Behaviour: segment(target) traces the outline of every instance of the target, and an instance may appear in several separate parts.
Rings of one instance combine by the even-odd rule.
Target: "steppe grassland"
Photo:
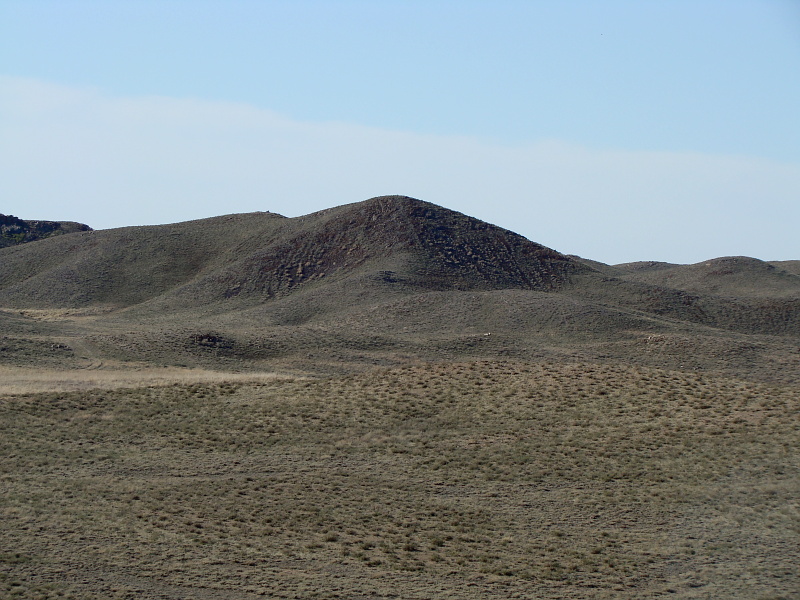
[[[2,596],[27,598],[306,597],[500,598],[519,597],[572,598],[790,598],[799,588],[800,483],[798,390],[692,373],[585,364],[482,363],[431,364],[321,380],[276,379],[253,383],[229,382],[5,397],[0,402],[2,434]]]

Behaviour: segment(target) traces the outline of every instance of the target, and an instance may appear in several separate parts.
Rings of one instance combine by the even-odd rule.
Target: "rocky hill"
[[[455,212],[411,198],[394,196],[377,198],[292,219],[269,213],[234,215],[170,225],[96,231],[52,241],[49,245],[6,252],[0,272],[0,303],[7,306],[46,307],[72,307],[102,304],[123,308],[158,298],[182,305],[208,304],[233,299],[260,302],[340,279],[367,277],[419,290],[518,289],[554,290],[562,288],[573,276],[589,269],[569,258],[514,233]]]
[[[0,214],[0,248],[16,245],[64,234],[82,231],[91,231],[90,227],[83,224],[72,222],[55,221],[23,220],[11,215]]]

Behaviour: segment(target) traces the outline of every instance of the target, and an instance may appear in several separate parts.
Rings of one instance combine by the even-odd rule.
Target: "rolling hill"
[[[402,362],[418,359],[577,357],[690,368],[712,368],[759,373],[762,378],[796,378],[798,355],[794,350],[800,330],[800,277],[789,268],[743,257],[721,258],[694,265],[639,263],[611,266],[554,251],[514,233],[445,208],[404,196],[384,196],[295,218],[266,213],[238,214],[168,225],[77,232],[0,250],[0,314],[7,324],[3,360],[16,364],[39,360],[114,361],[216,367],[238,370],[279,366],[310,371]]]
[[[0,302],[8,306],[73,307],[100,304],[123,308],[161,297],[175,298],[178,305],[215,303],[234,298],[262,302],[326,282],[376,275],[386,282],[401,281],[406,286],[422,290],[445,289],[556,289],[563,286],[573,274],[587,269],[563,255],[507,231],[436,206],[404,197],[383,197],[291,219],[270,213],[242,214],[164,226],[126,228],[86,233],[6,253],[0,279]]]

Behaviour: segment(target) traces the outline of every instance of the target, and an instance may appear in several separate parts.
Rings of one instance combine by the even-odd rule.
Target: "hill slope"
[[[47,245],[5,251],[0,269],[0,304],[8,306],[71,307],[101,304],[125,308],[163,295],[176,295],[178,304],[205,304],[232,298],[250,298],[256,302],[290,293],[310,284],[370,273],[388,282],[399,281],[423,289],[557,289],[564,286],[572,274],[587,270],[583,266],[562,255],[511,232],[434,205],[404,197],[382,197],[289,220],[270,213],[235,215],[171,225],[97,231],[50,241]]]
[[[358,365],[403,363],[414,359],[441,360],[506,357],[527,360],[545,357],[610,360],[675,368],[713,368],[783,380],[798,378],[800,358],[796,351],[800,327],[800,278],[785,268],[752,259],[719,259],[689,266],[649,263],[611,266],[562,254],[509,231],[429,203],[402,196],[384,196],[291,219],[271,213],[238,214],[169,225],[80,232],[0,250],[0,321],[7,323],[0,360],[13,364],[99,364],[116,361],[240,370],[284,367],[306,371],[351,369]]]
[[[748,257],[739,256],[718,258],[691,265],[677,265],[666,263],[630,263],[616,266],[620,277],[628,281],[637,281],[677,289],[699,294],[711,294],[721,296],[759,298],[797,298],[800,294],[800,275],[782,267],[780,263],[770,263]]]

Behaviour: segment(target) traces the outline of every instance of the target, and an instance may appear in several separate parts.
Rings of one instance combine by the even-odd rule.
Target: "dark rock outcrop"
[[[30,242],[58,235],[83,231],[91,231],[92,228],[84,224],[72,222],[29,220],[23,220],[11,215],[0,214],[0,247],[6,247]]]

